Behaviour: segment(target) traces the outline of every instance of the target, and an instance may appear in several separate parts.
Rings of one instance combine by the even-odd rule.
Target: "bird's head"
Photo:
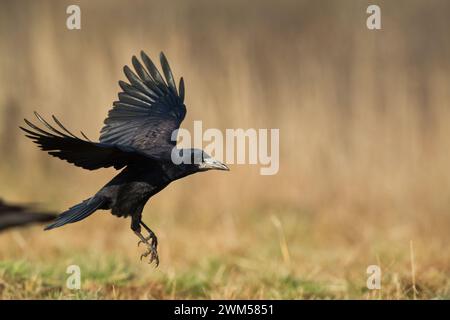
[[[214,170],[222,170],[229,171],[229,168],[223,163],[213,158],[201,149],[182,149],[181,155],[183,156],[183,163],[188,166],[195,171],[199,172],[203,171]]]

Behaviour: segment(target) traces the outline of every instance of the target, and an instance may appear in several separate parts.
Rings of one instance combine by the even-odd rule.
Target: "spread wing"
[[[113,167],[117,169],[120,169],[133,162],[143,160],[149,160],[150,158],[139,151],[127,146],[113,145],[104,143],[92,142],[81,132],[86,139],[82,139],[76,136],[66,129],[54,115],[53,119],[59,128],[52,126],[37,113],[35,112],[37,118],[48,130],[44,130],[29,121],[24,119],[29,128],[19,127],[25,132],[27,137],[37,144],[43,151],[47,151],[51,155],[88,170],[93,170],[101,168]]]
[[[160,53],[160,60],[165,80],[148,56],[142,51],[140,55],[145,66],[133,55],[132,61],[136,74],[128,66],[124,66],[124,72],[130,83],[120,81],[119,85],[123,91],[118,94],[119,100],[114,102],[113,106],[104,122],[105,126],[101,129],[100,142],[102,143],[123,145],[132,147],[147,153],[152,153],[157,149],[165,149],[175,146],[176,142],[171,139],[173,131],[178,129],[186,114],[186,108],[184,104],[184,83],[181,77],[179,84],[179,90],[177,90],[174,77],[164,54]]]

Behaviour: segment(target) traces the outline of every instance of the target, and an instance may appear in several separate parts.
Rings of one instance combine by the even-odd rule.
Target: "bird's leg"
[[[147,247],[147,251],[143,254],[141,256],[141,260],[145,257],[149,256],[150,254],[150,259],[149,263],[151,263],[155,261],[157,267],[159,264],[159,259],[157,251],[157,238],[153,231],[151,231],[139,218],[139,221],[135,220],[134,222],[132,219],[132,228],[135,233],[139,238],[140,240],[137,244],[144,243]],[[144,237],[141,232],[141,230],[140,223],[146,229],[149,234],[149,236],[148,237]],[[151,243],[148,241],[151,240]]]
[[[147,239],[148,240],[152,240],[152,244],[155,248],[155,251],[158,245],[158,240],[155,233],[144,223],[141,220],[140,223],[147,231],[149,235]]]
[[[150,243],[147,241],[151,239],[150,237],[146,238],[138,231],[134,231],[135,233],[140,239],[139,243],[144,243],[147,247],[147,251],[141,255],[140,259],[142,260],[143,258],[149,256],[150,254],[150,258],[149,263],[151,263],[155,261],[157,267],[159,264],[159,259],[157,249],[155,242]]]
[[[151,255],[150,259],[150,263],[154,260],[157,267],[159,264],[159,259],[157,250],[158,242],[157,238],[155,234],[146,224],[141,221],[140,220],[140,224],[146,229],[148,233],[148,237],[146,238],[145,238],[148,249],[149,251],[143,256],[145,257],[149,254]],[[148,240],[151,240],[151,244],[148,243]]]

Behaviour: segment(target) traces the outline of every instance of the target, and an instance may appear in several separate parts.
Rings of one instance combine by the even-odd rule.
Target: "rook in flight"
[[[46,230],[55,228],[84,219],[99,209],[110,210],[113,215],[120,217],[131,217],[131,229],[147,247],[147,251],[140,258],[150,256],[149,261],[159,264],[156,235],[142,220],[142,210],[149,199],[174,181],[192,174],[213,169],[222,170],[229,170],[226,165],[212,158],[201,149],[175,149],[175,153],[191,161],[183,161],[180,165],[172,161],[172,152],[177,143],[172,138],[172,133],[178,129],[186,114],[184,102],[185,90],[182,77],[177,88],[174,77],[164,54],[159,54],[164,78],[145,53],[141,52],[142,64],[134,55],[132,61],[135,73],[126,65],[123,70],[129,82],[118,81],[122,90],[104,122],[104,126],[101,131],[99,142],[90,141],[81,131],[83,138],[77,137],[64,127],[57,118],[52,116],[56,126],[49,123],[35,112],[37,118],[45,128],[41,128],[25,119],[28,128],[21,127],[25,132],[27,137],[34,141],[40,148],[51,155],[88,170],[112,167],[123,170],[91,197],[63,212]],[[141,232],[142,226],[149,234],[145,237]]]

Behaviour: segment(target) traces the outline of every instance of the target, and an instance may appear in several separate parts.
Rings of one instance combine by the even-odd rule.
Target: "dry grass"
[[[178,1],[171,3],[143,1],[82,1],[82,31],[65,30],[65,1],[2,1],[0,5],[0,148],[0,196],[10,200],[41,203],[49,209],[62,210],[96,192],[112,175],[114,171],[86,172],[52,158],[37,150],[17,129],[23,117],[30,117],[33,110],[56,115],[70,128],[81,129],[94,139],[118,90],[117,79],[123,79],[121,67],[143,48],[154,58],[162,49],[167,55],[176,74],[186,79],[188,114],[183,126],[191,129],[193,120],[202,119],[204,127],[231,128],[280,128],[280,174],[263,177],[256,166],[232,166],[231,173],[207,173],[179,181],[151,200],[145,210],[145,220],[160,236],[161,266],[157,270],[139,262],[135,236],[129,230],[129,222],[100,213],[82,222],[45,234],[39,227],[0,234],[0,298],[356,298],[369,299],[450,298],[450,168],[450,90],[449,2],[445,1],[382,1],[383,31],[372,32],[365,29],[365,1],[256,1],[247,4],[234,1]],[[72,263],[82,267],[83,290],[76,292],[65,289],[65,268]],[[382,290],[373,292],[366,289],[366,267],[378,263],[382,269]]]

